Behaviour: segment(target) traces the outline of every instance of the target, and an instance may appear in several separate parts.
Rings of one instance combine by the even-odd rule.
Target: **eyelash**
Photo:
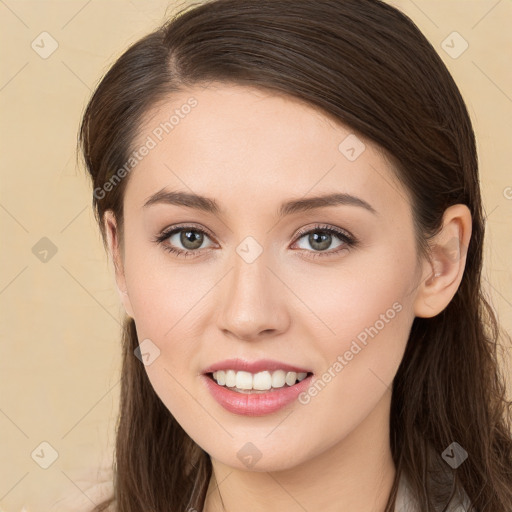
[[[312,253],[311,257],[314,258],[334,255],[341,251],[355,247],[359,243],[354,237],[341,229],[319,224],[312,228],[300,230],[297,234],[294,243],[299,240],[305,235],[319,231],[323,233],[334,234],[344,243],[340,247],[333,251],[307,251]],[[214,238],[209,232],[191,225],[180,225],[167,229],[163,231],[153,239],[153,242],[162,245],[164,250],[170,253],[176,254],[177,256],[186,258],[194,255],[202,250],[184,250],[173,247],[164,243],[171,236],[176,233],[187,230],[206,235],[210,238]]]

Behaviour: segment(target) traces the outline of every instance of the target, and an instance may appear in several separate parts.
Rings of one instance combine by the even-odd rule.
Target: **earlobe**
[[[415,316],[426,318],[434,317],[445,309],[456,293],[462,279],[466,263],[466,255],[471,235],[472,223],[471,214],[467,206],[462,204],[450,206],[444,213],[442,230],[429,242],[431,249],[431,260],[424,262],[424,270],[422,279],[417,290],[414,306]]]
[[[115,215],[111,210],[107,210],[104,215],[104,224],[108,245],[110,258],[113,264],[115,282],[119,297],[123,305],[127,315],[134,319],[133,311],[127,289],[124,266],[120,249],[119,237]]]

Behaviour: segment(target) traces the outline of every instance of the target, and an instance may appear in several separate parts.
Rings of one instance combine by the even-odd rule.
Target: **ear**
[[[132,307],[127,290],[122,253],[120,246],[119,233],[115,216],[112,210],[107,210],[104,215],[104,222],[107,238],[110,258],[113,263],[116,285],[120,299],[128,316],[134,318]]]
[[[446,209],[443,218],[443,225],[441,231],[428,241],[431,248],[431,261],[424,261],[423,276],[417,291],[414,306],[415,316],[428,318],[435,316],[445,309],[452,299],[459,287],[465,269],[467,250],[470,240],[472,228],[472,222],[471,213],[467,206],[462,204],[456,204]]]

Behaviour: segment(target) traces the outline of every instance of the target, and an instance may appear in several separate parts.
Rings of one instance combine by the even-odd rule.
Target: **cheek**
[[[171,257],[162,249],[153,249],[144,251],[129,247],[126,254],[126,280],[131,303],[136,321],[140,334],[146,337],[153,337],[168,345],[190,338],[194,321],[201,313],[206,297],[215,284],[215,276],[203,273],[199,277],[197,268],[194,264],[172,263]]]
[[[301,321],[307,330],[309,339],[315,340],[315,351],[320,354],[325,374],[325,381],[337,381],[331,388],[348,402],[353,403],[355,408],[366,401],[363,395],[382,392],[391,384],[403,356],[414,317],[412,302],[414,296],[411,292],[415,277],[415,252],[402,248],[399,254],[396,248],[388,248],[378,253],[353,255],[350,262],[340,266],[320,269],[305,274],[301,280],[295,280],[294,290],[299,297],[308,297],[304,302],[315,315],[307,315]]]
[[[383,247],[379,250],[363,252],[354,252],[347,258],[336,265],[313,268],[306,272],[292,266],[287,271],[286,281],[293,283],[293,289],[315,315],[308,315],[312,323],[316,316],[319,321],[318,332],[324,339],[343,340],[354,337],[377,322],[377,328],[381,331],[392,331],[408,314],[397,314],[397,309],[409,311],[414,295],[412,291],[415,278],[415,256],[413,251],[409,251],[405,248],[399,252],[396,248]],[[301,279],[296,278],[300,273]]]
[[[153,387],[167,407],[174,411],[189,406],[190,396],[184,390],[187,386],[186,379],[190,379],[191,363],[199,350],[200,340],[198,336],[197,321],[205,304],[204,299],[214,282],[198,278],[192,265],[172,265],[149,259],[146,252],[140,250],[134,245],[127,247],[125,267],[127,286],[134,315],[139,343],[146,343],[152,353],[158,354],[151,364],[144,366]]]

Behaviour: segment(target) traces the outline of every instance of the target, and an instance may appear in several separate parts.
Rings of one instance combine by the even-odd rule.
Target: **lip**
[[[201,378],[207,388],[213,397],[223,408],[232,413],[245,416],[261,416],[273,413],[281,409],[296,400],[299,395],[305,391],[312,384],[313,373],[293,386],[287,386],[270,391],[266,393],[258,393],[252,394],[236,392],[227,387],[218,385],[213,378],[208,375],[202,375]]]
[[[222,361],[220,361],[208,367],[202,371],[203,375],[220,370],[227,370],[231,369],[237,371],[245,371],[251,373],[256,373],[267,370],[272,371],[281,369],[287,372],[306,373],[313,373],[311,369],[306,369],[275,360],[267,359],[263,359],[251,362],[240,358],[233,358]]]

